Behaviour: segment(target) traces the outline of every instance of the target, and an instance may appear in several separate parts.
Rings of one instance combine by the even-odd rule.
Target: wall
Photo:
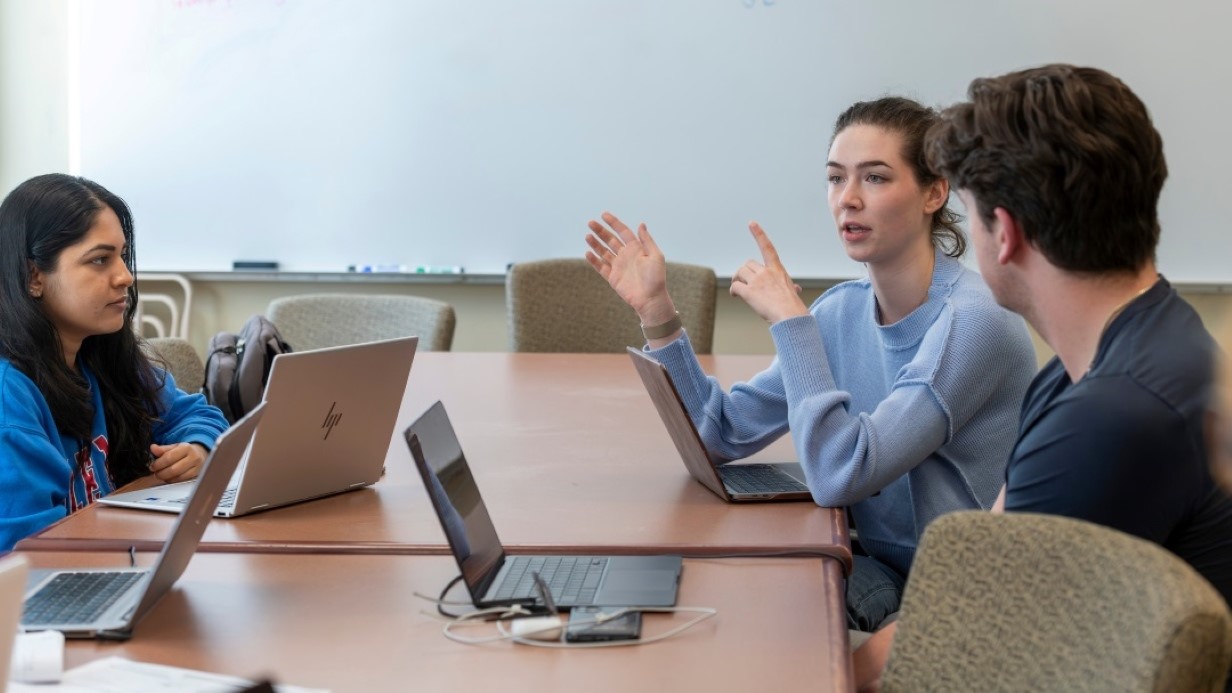
[[[6,191],[33,174],[69,169],[67,62],[68,28],[67,0],[0,0],[0,189]],[[323,290],[409,291],[406,286],[366,284],[362,286],[273,283],[219,282],[197,285],[190,337],[202,350],[210,334],[220,329],[237,329],[250,314],[263,311],[269,300],[283,293],[305,293]],[[470,351],[498,351],[506,348],[503,287],[496,285],[416,285],[413,292],[453,303],[459,315],[454,349]],[[720,290],[715,348],[718,353],[773,353],[764,323],[739,302]],[[1184,292],[1211,328],[1219,328],[1232,306],[1232,296],[1207,288]],[[734,268],[716,267],[722,278]],[[122,96],[117,96],[117,108],[126,107]],[[1048,355],[1047,347],[1040,346],[1041,359]]]
[[[224,270],[236,259],[272,259],[291,271],[340,271],[348,264],[460,265],[474,273],[502,273],[509,262],[574,254],[586,220],[606,208],[649,224],[670,258],[729,271],[755,251],[744,225],[752,218],[762,222],[799,279],[847,278],[859,273],[828,228],[823,167],[831,121],[852,101],[903,92],[931,105],[960,99],[972,78],[1057,60],[1105,67],[1142,96],[1167,144],[1170,176],[1158,209],[1167,234],[1160,243],[1160,265],[1177,281],[1232,283],[1232,244],[1220,220],[1232,217],[1232,199],[1208,193],[1232,150],[1225,133],[1232,91],[1210,86],[1226,83],[1232,3],[1137,0],[1021,0],[991,4],[984,0],[939,0],[895,3],[830,0],[449,0],[193,0],[90,0],[77,2],[68,68],[80,86],[70,91],[70,119],[79,120],[80,171],[125,196],[141,226],[147,270]]]
[[[69,160],[68,52],[67,0],[0,0],[0,189],[5,193],[29,177],[42,173],[68,170]]]

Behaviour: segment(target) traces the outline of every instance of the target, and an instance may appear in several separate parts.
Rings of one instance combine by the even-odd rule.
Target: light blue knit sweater
[[[939,515],[959,509],[990,508],[1004,480],[1004,469],[1016,434],[1021,401],[1035,370],[1034,350],[1022,319],[998,306],[980,277],[956,260],[938,252],[927,301],[900,322],[880,327],[870,280],[845,281],[826,292],[809,308],[812,315],[785,320],[769,328],[778,354],[768,369],[726,392],[702,371],[686,336],[649,354],[666,365],[713,459],[720,463],[752,455],[790,430],[813,497],[821,506],[850,506],[864,551],[906,575],[925,526]]]

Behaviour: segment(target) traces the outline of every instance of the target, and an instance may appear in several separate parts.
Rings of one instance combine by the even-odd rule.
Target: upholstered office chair
[[[269,304],[266,315],[296,352],[407,336],[419,336],[419,350],[449,351],[457,320],[450,304],[424,297],[399,295],[319,294],[280,297]]]
[[[204,379],[204,363],[196,350],[187,340],[174,337],[146,339],[147,351],[153,358],[155,365],[164,366],[171,374],[180,389],[190,393],[200,392]]]
[[[519,352],[623,352],[627,346],[639,347],[645,343],[636,315],[585,260],[569,258],[526,262],[512,265],[506,277],[506,300],[511,350]],[[667,263],[667,285],[695,351],[701,355],[712,352],[716,304],[716,276],[711,268],[679,263]]]
[[[895,639],[881,683],[883,691],[1061,691],[1084,690],[1129,691],[1222,691],[1232,657],[1232,618],[1220,594],[1184,562],[1159,546],[1101,526],[1058,516],[962,512],[940,517],[925,531],[906,587]]]

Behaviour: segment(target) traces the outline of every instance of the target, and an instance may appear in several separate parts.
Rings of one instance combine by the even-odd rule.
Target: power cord
[[[698,615],[688,621],[660,634],[641,639],[572,643],[563,641],[563,633],[566,623],[558,618],[540,627],[522,630],[518,633],[511,632],[506,624],[509,619],[533,613],[519,606],[481,609],[445,622],[441,633],[450,640],[468,645],[482,645],[508,641],[531,646],[561,649],[579,648],[622,647],[652,644],[675,636],[718,614],[717,609],[706,607],[645,607],[629,608],[598,615],[594,619],[569,620],[567,626],[598,624],[633,612],[650,613],[694,613]],[[485,618],[497,616],[496,627],[500,634],[486,637],[469,637],[458,634],[455,629],[459,627],[489,625]],[[548,640],[533,637],[557,630],[561,634]],[[436,617],[428,612],[422,612],[426,615]]]
[[[466,645],[482,645],[508,641],[531,646],[561,649],[578,648],[623,647],[651,644],[671,638],[716,615],[717,609],[706,607],[634,607],[598,614],[592,619],[562,621],[558,615],[543,617],[543,611],[519,604],[479,609],[462,614],[451,614],[444,609],[445,605],[468,605],[468,602],[449,602],[444,597],[462,579],[460,575],[450,581],[436,599],[414,591],[413,595],[436,604],[438,614],[425,611],[420,612],[433,619],[444,620],[441,633],[450,640]],[[602,623],[633,612],[650,613],[694,613],[698,616],[669,630],[651,637],[638,639],[572,643],[563,640],[566,625],[579,626]],[[474,638],[455,633],[454,628],[487,625],[495,619],[498,635]],[[544,619],[543,624],[519,628],[519,632],[513,633],[505,624],[508,620],[537,615]],[[547,605],[554,606],[549,589],[542,597]]]
[[[697,613],[697,616],[678,626],[662,633],[647,638],[588,642],[564,642],[562,633],[560,640],[548,640],[532,639],[528,636],[535,634],[537,630],[515,635],[507,630],[503,622],[498,622],[497,627],[503,638],[519,644],[558,649],[585,648],[622,647],[646,645],[662,641],[680,634],[705,620],[717,615],[717,609],[706,607],[638,607],[624,609],[605,614],[599,614],[593,619],[576,620],[570,619],[567,625],[581,625],[598,624],[632,612],[651,613]],[[448,631],[449,623],[443,630]],[[551,630],[547,627],[540,630]],[[451,637],[448,632],[445,637]]]
[[[444,610],[445,604],[458,605],[467,605],[470,603],[454,602],[447,602],[446,596],[452,588],[462,580],[463,575],[460,573],[446,584],[439,597],[435,600],[439,614],[448,618],[459,618],[462,614],[452,614]],[[416,596],[423,596],[416,593]]]

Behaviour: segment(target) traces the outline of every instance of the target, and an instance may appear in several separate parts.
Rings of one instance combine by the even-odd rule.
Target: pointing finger
[[[761,251],[765,265],[781,265],[777,251],[764,231],[757,222],[750,222],[749,227],[751,232]]]

